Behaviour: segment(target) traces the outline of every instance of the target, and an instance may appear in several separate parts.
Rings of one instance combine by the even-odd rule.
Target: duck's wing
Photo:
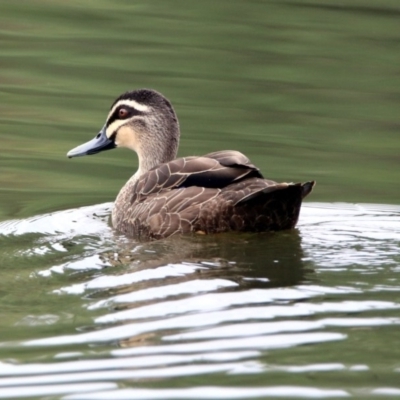
[[[250,161],[245,155],[240,152],[233,150],[222,150],[224,151],[219,151],[206,154],[204,157],[210,158],[216,160],[222,165],[229,167],[247,168],[259,171],[259,169],[253,164]]]
[[[302,198],[311,190],[313,183],[303,184],[277,183],[263,178],[258,169],[242,153],[231,151],[221,151],[201,157],[191,157],[181,158],[162,164],[142,175],[133,188],[131,195],[131,203],[115,222],[117,229],[131,236],[160,239],[177,233],[200,232],[219,232],[231,230],[273,230],[293,227],[296,222]]]
[[[162,164],[142,175],[134,186],[132,202],[139,202],[150,195],[174,189],[194,187],[221,189],[233,183],[239,182],[245,179],[253,178],[263,178],[258,168],[251,164],[248,158],[241,153],[236,151],[221,151],[219,152],[211,153],[201,157],[189,157],[181,158]]]

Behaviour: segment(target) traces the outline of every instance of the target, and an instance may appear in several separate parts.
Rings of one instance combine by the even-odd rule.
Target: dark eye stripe
[[[108,120],[106,124],[106,128],[116,120],[121,119],[119,116],[119,112],[122,108],[128,111],[128,112],[127,116],[122,119],[127,119],[132,117],[136,115],[142,115],[144,114],[140,111],[130,106],[126,105],[120,105],[115,109],[113,113]]]
[[[113,142],[115,142],[116,134],[118,132],[113,132],[113,134],[109,137],[109,141],[110,140]]]

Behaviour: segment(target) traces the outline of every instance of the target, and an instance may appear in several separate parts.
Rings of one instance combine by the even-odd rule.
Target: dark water
[[[179,1],[63,1],[23,0],[16,2],[0,1],[0,303],[0,398],[215,399],[342,397],[377,398],[400,395],[399,329],[400,289],[399,125],[400,5],[395,1]],[[266,234],[178,237],[152,243],[137,243],[111,231],[107,221],[116,193],[138,166],[134,154],[121,150],[70,161],[64,156],[68,150],[95,135],[104,122],[111,101],[124,90],[140,87],[153,87],[171,98],[180,119],[182,132],[180,155],[199,154],[229,148],[244,151],[268,178],[285,181],[317,180],[318,184],[302,210],[298,230]]]

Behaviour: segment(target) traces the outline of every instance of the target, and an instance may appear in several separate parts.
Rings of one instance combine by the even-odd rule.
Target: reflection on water
[[[6,266],[18,259],[21,272],[17,282],[14,275],[5,275],[5,283],[17,289],[9,295],[9,307],[15,307],[15,313],[8,312],[7,328],[0,347],[0,398],[30,396],[64,395],[68,398],[155,398],[202,398],[331,397],[367,394],[371,395],[396,394],[398,371],[396,365],[381,366],[385,355],[372,353],[367,350],[395,338],[399,323],[399,281],[391,272],[399,270],[398,259],[400,208],[392,206],[308,203],[303,208],[298,230],[274,233],[258,234],[173,237],[159,242],[138,243],[117,234],[108,226],[109,204],[65,211],[23,220],[6,221],[0,224],[2,246],[0,256]],[[352,386],[338,384],[347,376],[352,376]],[[370,374],[379,374],[380,382],[368,382]],[[21,295],[21,285],[28,305],[15,299]],[[399,357],[397,348],[391,348],[391,357]],[[26,276],[23,264],[30,264]],[[308,379],[311,373],[316,382]]]

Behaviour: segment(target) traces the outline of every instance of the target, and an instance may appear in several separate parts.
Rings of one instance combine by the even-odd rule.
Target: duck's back
[[[200,157],[191,157],[181,158],[162,164],[140,176],[138,180],[125,190],[125,195],[117,199],[113,213],[113,224],[116,229],[130,236],[146,239],[159,239],[178,233],[212,233],[228,231],[267,231],[293,228],[297,222],[302,200],[312,189],[314,182],[299,184],[277,183],[263,178],[258,168],[251,164],[247,157],[236,151],[220,151]]]

